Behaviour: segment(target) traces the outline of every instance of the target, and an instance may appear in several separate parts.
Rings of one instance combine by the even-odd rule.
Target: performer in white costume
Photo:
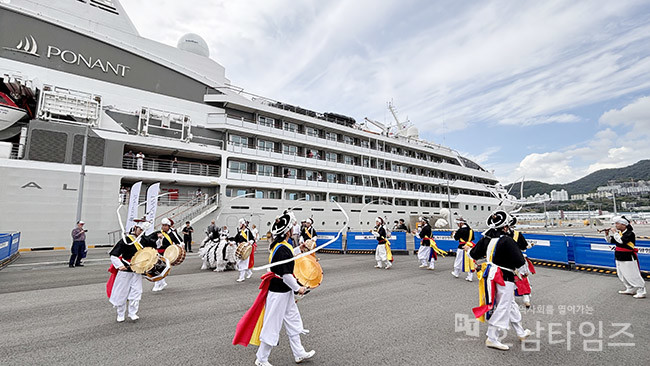
[[[468,226],[466,221],[461,216],[455,220],[458,225],[458,230],[452,233],[452,237],[459,242],[454,263],[454,269],[452,273],[454,277],[458,278],[461,272],[466,272],[467,274],[465,280],[471,282],[472,282],[475,269],[475,263],[466,252],[474,246],[473,239],[474,241],[474,231]]]
[[[627,218],[623,216],[614,218],[614,224],[617,230],[609,229],[605,231],[606,239],[608,242],[616,245],[615,252],[615,258],[617,274],[619,278],[627,289],[619,291],[620,294],[633,295],[634,298],[640,299],[646,297],[645,281],[641,276],[637,254],[638,250],[635,246],[636,242],[632,226]]]
[[[129,266],[131,259],[138,250],[145,246],[156,247],[155,242],[151,242],[147,238],[143,237],[136,241],[136,240],[148,226],[147,223],[136,222],[132,229],[132,233],[119,241],[109,253],[112,267],[109,271],[112,275],[107,286],[107,291],[109,294],[109,301],[117,310],[117,322],[124,322],[127,310],[127,299],[128,301],[128,315],[131,320],[135,320],[139,319],[137,314],[142,293],[142,275],[132,272]]]
[[[386,228],[385,227],[385,222],[383,218],[377,216],[376,221],[376,226],[371,232],[376,238],[378,242],[376,249],[375,258],[377,264],[374,268],[380,268],[390,269],[392,266],[393,258],[392,253],[390,247],[390,242],[388,241]]]

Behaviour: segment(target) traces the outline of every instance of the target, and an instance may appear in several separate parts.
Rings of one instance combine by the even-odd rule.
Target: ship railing
[[[401,194],[414,195],[432,199],[443,200],[447,200],[447,194],[421,191],[408,190],[404,188],[372,187],[364,186],[360,181],[353,184],[349,184],[324,180],[319,181],[307,179],[303,176],[295,177],[287,177],[275,174],[271,175],[257,174],[254,172],[246,172],[235,170],[229,170],[227,173],[227,178],[242,181],[278,184],[290,186],[304,186],[328,189],[338,189],[348,191],[358,191],[364,193]],[[450,195],[451,199],[456,199],[459,195],[455,193]]]
[[[122,168],[126,169],[135,170],[159,172],[202,176],[212,176],[216,177],[220,176],[220,166],[216,165],[196,162],[179,161],[175,165],[173,161],[174,160],[150,158],[143,158],[141,166],[138,162],[138,159],[134,156],[124,156],[122,160]]]
[[[9,159],[21,159],[25,156],[23,156],[24,152],[24,145],[20,144],[14,143],[11,148]]]
[[[375,149],[345,142],[309,135],[309,139],[311,139],[314,146],[329,146],[336,147],[340,149],[348,149],[355,153],[364,153],[369,156],[382,157],[420,165],[425,162],[438,167],[452,167],[457,168],[463,166],[446,163],[438,160],[432,161],[385,151],[381,149]],[[257,130],[262,132],[275,134],[292,139],[297,139],[304,140],[307,136],[305,132],[285,130],[282,126],[277,127],[258,124],[255,121],[245,117],[235,118],[229,116],[225,113],[208,113],[208,126],[211,124],[225,124],[244,128],[248,130]],[[425,144],[418,142],[417,144],[423,146],[433,146],[447,151],[451,151],[451,149],[433,144]]]
[[[364,167],[359,164],[349,164],[325,159],[321,156],[307,156],[303,153],[286,153],[279,149],[264,149],[256,146],[254,147],[243,146],[236,143],[229,142],[227,146],[227,151],[260,157],[266,157],[291,162],[295,162],[308,164],[312,163],[319,166],[335,168],[339,170],[352,169],[356,171],[360,170],[367,173],[372,173],[380,175],[388,175],[395,177],[409,179],[416,179],[430,183],[439,185],[448,183],[446,179],[433,176],[424,176],[400,171],[386,170],[378,168]],[[449,180],[449,184],[452,185],[458,181],[457,179]]]

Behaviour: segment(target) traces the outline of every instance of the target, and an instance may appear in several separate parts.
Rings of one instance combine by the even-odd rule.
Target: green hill
[[[562,184],[549,184],[537,181],[524,181],[524,197],[537,194],[549,193],[553,190],[558,190],[565,189],[571,195],[595,192],[597,187],[607,185],[609,181],[650,180],[650,160],[642,160],[634,164],[623,168],[616,168],[599,170],[573,182]],[[511,191],[515,196],[519,197],[519,182]],[[512,184],[509,184],[505,187],[509,190]]]

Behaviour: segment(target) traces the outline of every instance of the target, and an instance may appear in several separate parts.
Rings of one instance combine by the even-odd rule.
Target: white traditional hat
[[[498,210],[494,212],[487,218],[486,223],[488,227],[497,229],[502,228],[508,225],[510,221],[510,215],[506,212],[502,210]]]
[[[170,225],[170,226],[172,225],[172,221],[168,218],[163,218],[161,221],[161,225]]]

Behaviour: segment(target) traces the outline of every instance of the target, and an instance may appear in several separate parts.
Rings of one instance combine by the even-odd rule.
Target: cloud
[[[604,125],[615,126],[632,126],[635,135],[650,135],[650,96],[645,96],[640,98],[639,98],[630,104],[620,109],[612,109],[606,112],[600,117],[599,122]]]
[[[538,180],[549,183],[566,183],[580,178],[595,171],[603,169],[624,167],[635,163],[650,156],[650,145],[647,140],[650,135],[650,97],[644,96],[619,109],[613,109],[603,113],[599,120],[601,124],[611,126],[632,126],[629,133],[620,134],[611,128],[596,131],[591,139],[555,152],[535,153],[529,154],[522,159],[515,169],[502,178],[507,182],[512,182],[524,175],[527,180]]]

